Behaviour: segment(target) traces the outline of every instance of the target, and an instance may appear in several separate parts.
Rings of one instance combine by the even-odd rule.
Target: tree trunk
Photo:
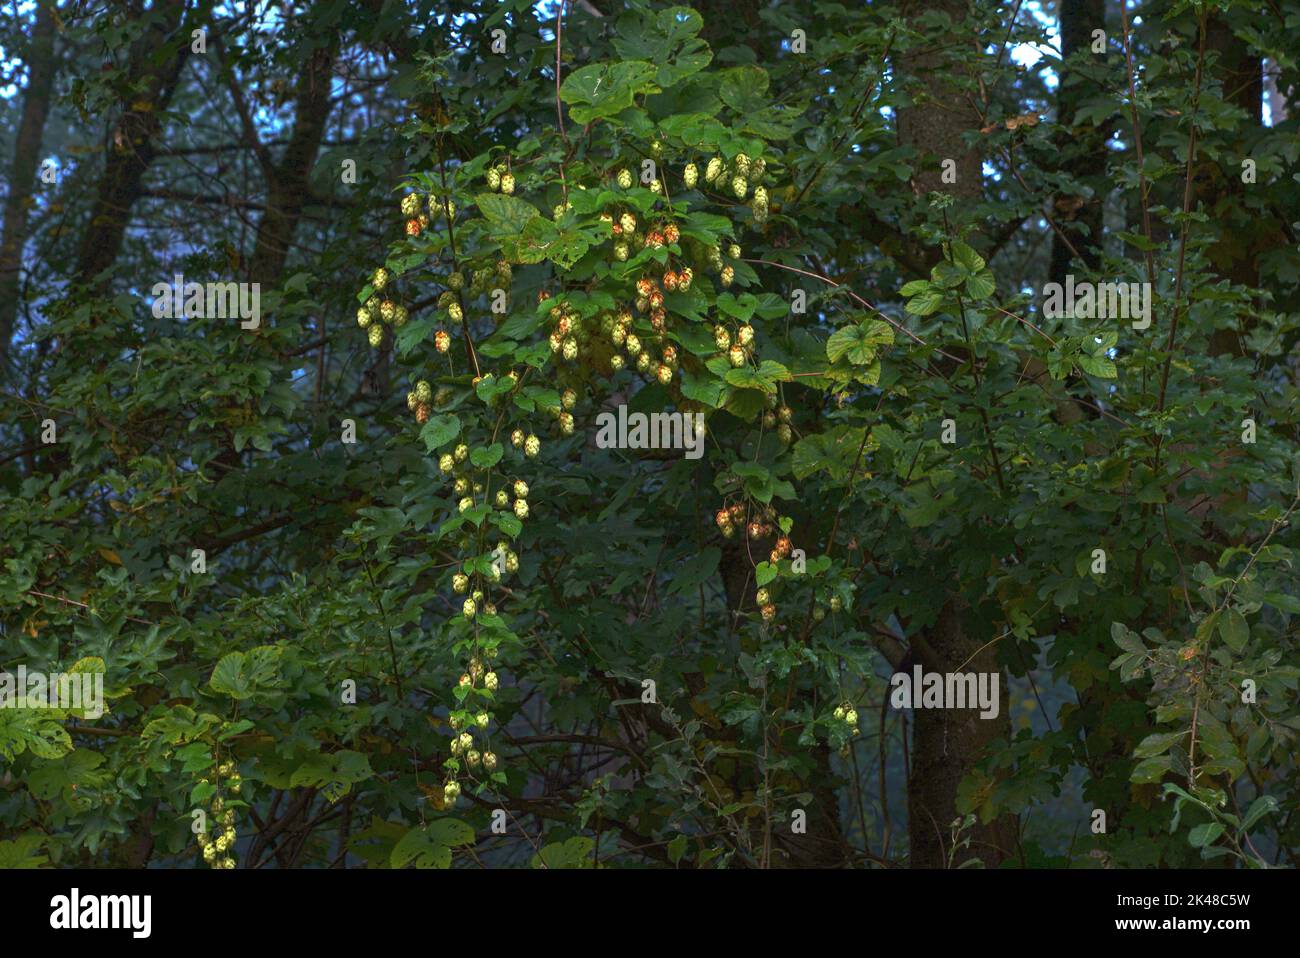
[[[998,680],[1004,701],[997,719],[979,719],[978,710],[916,709],[914,716],[913,765],[908,787],[910,862],[912,868],[938,868],[976,858],[992,868],[1014,852],[1015,820],[1005,817],[973,827],[970,846],[955,855],[950,855],[958,785],[985,755],[989,742],[1010,738],[1010,725],[1005,700],[1005,676]],[[982,158],[978,150],[966,147],[962,135],[980,126],[980,118],[964,92],[952,78],[955,70],[943,41],[960,36],[967,8],[965,0],[940,0],[912,10],[913,15],[940,9],[952,19],[955,31],[899,58],[899,74],[924,79],[925,89],[914,92],[914,104],[898,110],[899,142],[919,152],[911,184],[918,197],[939,190],[971,204],[982,195]],[[960,595],[948,593],[936,623],[926,638],[948,671],[999,672],[994,645],[983,649],[988,637],[968,635],[961,616],[968,605]],[[946,160],[955,161],[956,183],[943,181]]]
[[[1073,132],[1076,143],[1065,146],[1066,160],[1062,170],[1092,189],[1091,195],[1057,196],[1052,214],[1062,229],[1071,233],[1071,240],[1088,269],[1096,269],[1100,262],[1105,194],[1108,187],[1106,176],[1107,150],[1103,131],[1091,127],[1082,131],[1075,129],[1075,114],[1080,105],[1102,91],[1065,65],[1061,71],[1057,95],[1057,124]],[[1072,55],[1089,55],[1093,29],[1105,29],[1105,0],[1061,0],[1060,27],[1063,58],[1067,64]],[[1050,272],[1051,281],[1064,284],[1073,255],[1061,236],[1053,232]],[[1082,226],[1082,230],[1071,230],[1071,220]]]
[[[913,761],[908,788],[910,863],[912,868],[941,868],[977,859],[986,867],[994,867],[1015,854],[1017,822],[1007,815],[986,824],[977,822],[970,832],[970,845],[953,853],[953,824],[959,817],[956,806],[958,786],[967,773],[985,757],[990,743],[1010,740],[1009,696],[997,661],[996,646],[989,645],[976,652],[985,641],[969,636],[962,618],[968,607],[960,597],[950,595],[933,627],[927,633],[927,639],[944,670],[999,674],[999,705],[997,718],[980,718],[980,709],[918,708],[914,711]]]
[[[189,38],[178,34],[185,8],[184,0],[159,0],[152,12],[154,19],[131,49],[126,88],[134,91],[113,131],[106,162],[78,258],[77,277],[89,283],[116,261],[129,223],[131,209],[141,193],[142,181],[157,151],[157,140],[162,128],[161,114],[168,106],[190,48]]]
[[[55,71],[54,52],[54,2],[49,0],[38,5],[31,40],[26,58],[29,74],[15,145],[15,153],[3,215],[3,232],[0,236],[0,373],[6,367],[17,314],[23,251],[27,234],[27,211],[31,201],[44,129],[48,114]]]
[[[303,207],[311,192],[309,180],[329,116],[331,79],[336,52],[332,47],[315,51],[303,65],[298,82],[294,128],[281,161],[272,168],[265,213],[260,221],[251,266],[252,281],[268,286],[274,286],[280,279]]]

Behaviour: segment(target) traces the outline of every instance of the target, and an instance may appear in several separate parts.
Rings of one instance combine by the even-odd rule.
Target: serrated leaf
[[[653,64],[639,60],[627,60],[618,62],[589,64],[571,73],[564,79],[559,92],[560,99],[570,106],[570,114],[576,123],[586,124],[598,119],[612,117],[633,105],[635,95],[644,92],[659,92],[654,80],[658,70]]]
[[[420,437],[425,443],[427,452],[431,453],[456,437],[460,431],[460,421],[454,414],[443,414],[432,418],[421,428]]]
[[[487,447],[477,447],[470,452],[470,462],[478,468],[485,469],[495,466],[502,458],[504,451],[502,443],[494,443]]]
[[[927,316],[932,314],[942,307],[944,296],[942,291],[931,288],[923,291],[908,301],[905,306],[906,311],[916,316]]]

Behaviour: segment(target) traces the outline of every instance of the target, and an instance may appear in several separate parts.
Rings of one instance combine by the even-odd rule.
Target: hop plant
[[[709,160],[706,168],[706,172],[705,176],[706,182],[712,183],[717,180],[723,170],[723,162],[720,157],[715,156]]]
[[[722,268],[720,277],[721,283],[724,287],[728,287],[734,282],[735,269],[729,264]]]
[[[528,517],[529,513],[529,507],[527,501],[523,499],[516,499],[513,506],[513,510],[516,517],[522,521]]]
[[[496,691],[499,684],[499,680],[496,672],[490,671],[485,674],[484,679],[484,687],[489,691]]]
[[[621,168],[617,174],[617,183],[623,189],[630,189],[634,182],[632,173],[627,168]]]
[[[526,482],[522,480],[516,480],[513,485],[513,491],[515,496],[520,499],[527,499],[529,492],[529,488]]]
[[[363,329],[367,328],[370,324],[372,320],[370,310],[363,306],[358,309],[356,315],[358,326]]]
[[[513,174],[508,172],[500,176],[500,189],[503,194],[510,195],[515,191],[516,182]]]
[[[685,185],[688,189],[692,189],[696,186],[698,178],[698,168],[695,163],[688,163],[684,169],[683,174],[683,178]]]
[[[490,191],[496,191],[500,189],[502,177],[500,172],[494,168],[488,168],[486,175],[486,182]]]
[[[382,321],[386,323],[392,323],[397,311],[397,305],[390,300],[384,300],[380,305],[380,313]]]
[[[737,368],[745,365],[746,360],[746,356],[743,348],[738,345],[733,345],[730,349],[728,355],[729,360],[732,366]]]
[[[371,284],[376,291],[382,291],[387,284],[390,277],[387,269],[381,266],[376,268],[372,276]]]
[[[739,344],[743,347],[748,347],[752,344],[754,337],[754,330],[751,324],[744,324],[739,328],[737,337]]]
[[[477,605],[474,597],[468,597],[463,601],[462,611],[466,619],[473,619],[477,611]]]
[[[468,590],[469,582],[468,576],[463,573],[455,573],[452,579],[452,586],[455,593],[462,594]]]
[[[747,194],[749,186],[746,178],[742,175],[737,175],[732,178],[731,185],[732,190],[737,199],[744,199]]]
[[[462,321],[463,317],[463,310],[459,303],[453,302],[448,305],[448,314],[451,320],[458,323]]]
[[[525,445],[525,434],[523,430],[519,428],[515,428],[511,434],[511,442],[514,447],[519,448]]]
[[[367,331],[369,344],[373,347],[378,348],[382,343],[384,334],[382,326],[376,325],[371,325]]]
[[[450,345],[450,336],[445,330],[439,330],[435,333],[434,340],[435,348],[440,353],[444,353],[448,352]]]
[[[541,443],[537,436],[530,434],[527,438],[524,444],[524,451],[526,456],[530,458],[534,458],[540,453]]]

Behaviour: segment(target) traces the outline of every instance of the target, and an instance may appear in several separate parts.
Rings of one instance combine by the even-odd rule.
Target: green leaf
[[[877,349],[881,345],[893,344],[894,340],[894,332],[890,324],[872,318],[862,323],[838,328],[829,338],[826,344],[827,357],[833,363],[844,357],[851,363],[858,365],[868,365],[874,361]]]
[[[1187,735],[1186,730],[1169,733],[1154,733],[1145,737],[1135,749],[1133,754],[1135,758],[1147,758],[1164,753]]]
[[[319,788],[328,801],[335,802],[350,791],[352,785],[373,779],[374,773],[365,754],[350,750],[342,750],[334,753],[318,753],[310,756],[290,777],[289,787],[293,788],[305,785]]]
[[[439,841],[429,833],[432,826],[411,828],[394,846],[389,859],[390,866],[395,869],[401,869],[411,864],[418,869],[450,869],[452,857],[450,849],[445,842]]]
[[[1240,653],[1244,648],[1249,638],[1249,627],[1243,615],[1235,609],[1227,609],[1218,624],[1219,632],[1225,642],[1233,652]]]
[[[966,280],[965,291],[970,298],[977,301],[985,299],[993,295],[996,289],[996,285],[992,273],[987,271],[973,276]]]
[[[681,593],[696,589],[701,584],[709,580],[716,574],[721,555],[720,549],[709,547],[687,559],[675,574],[666,591],[672,593]]]
[[[532,868],[569,869],[588,867],[595,842],[592,838],[585,836],[576,836],[562,843],[554,843],[544,846],[539,853],[532,856],[531,863]]]
[[[960,266],[972,274],[978,273],[985,268],[985,261],[971,246],[959,240],[951,243],[951,254],[953,262]]]
[[[683,395],[687,398],[714,408],[720,408],[724,400],[727,390],[725,382],[708,371],[695,371],[684,368],[681,387]]]
[[[49,861],[48,856],[38,853],[48,837],[39,833],[29,833],[12,840],[0,840],[0,870],[19,869],[35,869],[44,867]]]
[[[928,316],[940,309],[944,300],[944,295],[942,291],[931,288],[922,292],[908,301],[905,306],[906,311],[918,316]]]
[[[586,125],[597,119],[613,117],[632,105],[637,94],[645,92],[659,92],[654,80],[658,70],[653,64],[639,60],[626,60],[618,62],[589,64],[571,73],[564,79],[559,92],[560,99],[570,105],[570,114],[574,121]]]
[[[1192,846],[1198,848],[1203,848],[1210,845],[1224,833],[1225,829],[1220,822],[1210,822],[1193,827],[1189,834],[1189,841]]]
[[[475,203],[489,224],[490,232],[496,236],[504,234],[512,235],[521,233],[531,220],[541,215],[538,209],[526,201],[512,195],[493,193],[483,193],[475,195]]]
[[[686,835],[680,834],[668,842],[667,849],[670,862],[675,865],[680,862],[687,848],[688,841]]]
[[[1081,368],[1085,373],[1100,378],[1114,379],[1117,374],[1117,369],[1114,363],[1103,353],[1093,355],[1080,354],[1078,361]]]
[[[454,414],[444,414],[430,418],[421,429],[420,437],[425,443],[427,452],[431,453],[455,438],[460,433],[460,421]]]
[[[1274,797],[1266,795],[1256,798],[1249,808],[1241,824],[1241,831],[1246,832],[1256,824],[1264,815],[1271,814],[1278,809],[1279,803]]]
[[[495,466],[502,458],[504,451],[502,443],[494,443],[487,447],[479,447],[472,450],[470,454],[470,462],[478,468],[485,469]]]
[[[1156,784],[1172,769],[1172,761],[1169,755],[1162,755],[1145,759],[1138,763],[1131,774],[1130,781],[1136,784]]]
[[[282,651],[280,646],[258,646],[246,652],[231,652],[219,660],[210,677],[209,686],[213,691],[227,695],[236,700],[250,699],[259,690],[271,687],[278,683],[279,662]]]
[[[736,318],[739,322],[746,322],[753,316],[757,303],[757,299],[753,294],[745,293],[738,297],[728,292],[723,292],[717,297],[716,304],[718,310]]]
[[[433,841],[450,846],[469,845],[475,843],[475,832],[472,826],[462,821],[451,819],[439,819],[428,824],[426,832]]]
[[[666,88],[704,68],[713,58],[705,42],[697,38],[704,21],[698,12],[686,6],[675,6],[658,12],[652,21],[643,14],[630,12],[619,19],[613,43],[618,55],[625,60],[641,60],[659,65],[655,80],[659,86]]]
[[[755,574],[755,578],[756,586],[760,588],[765,586],[776,578],[778,573],[778,567],[764,560],[756,565]]]

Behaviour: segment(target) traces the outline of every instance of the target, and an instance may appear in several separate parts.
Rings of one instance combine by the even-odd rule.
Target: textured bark
[[[1099,266],[1105,193],[1109,185],[1106,176],[1107,149],[1103,130],[1093,129],[1075,132],[1079,151],[1068,154],[1062,170],[1093,189],[1090,195],[1056,197],[1054,215],[1061,228],[1071,232],[1071,241],[1080,254],[1087,269],[1095,269]],[[1061,0],[1060,20],[1062,51],[1066,63],[1072,55],[1089,55],[1093,29],[1105,29],[1105,0]],[[1057,120],[1062,126],[1073,127],[1075,114],[1081,103],[1101,92],[1090,82],[1066,66],[1062,68],[1057,95]],[[1061,236],[1054,232],[1050,270],[1051,281],[1064,284],[1073,255]],[[1070,221],[1083,226],[1081,231],[1070,229]]]
[[[920,196],[935,190],[966,197],[978,197],[981,191],[981,157],[979,151],[964,145],[963,134],[981,127],[979,115],[961,87],[955,80],[951,50],[963,41],[960,27],[969,8],[965,0],[939,0],[913,7],[907,12],[914,18],[925,12],[942,12],[948,15],[956,28],[932,41],[928,39],[921,48],[904,54],[897,59],[900,75],[924,80],[925,88],[914,90],[914,105],[898,108],[897,128],[900,144],[916,149],[919,154],[912,179],[913,190]],[[943,183],[943,160],[956,160],[956,183]]]
[[[11,169],[0,237],[0,371],[6,366],[17,313],[23,248],[27,237],[28,207],[31,201],[45,124],[48,115],[55,72],[54,53],[54,14],[52,1],[39,3],[27,57],[28,83],[24,94],[23,107],[15,142],[15,155]]]
[[[960,817],[956,808],[957,789],[963,778],[986,755],[989,744],[1010,739],[1011,730],[1006,684],[1004,675],[999,680],[1000,705],[997,718],[981,719],[979,709],[917,709],[914,713],[913,761],[908,788],[910,863],[912,868],[940,868],[977,858],[986,867],[994,867],[1014,854],[1016,843],[1016,820],[1006,815],[986,825],[977,822],[970,833],[970,845],[952,854],[952,823]],[[994,644],[976,652],[984,642],[970,636],[963,621],[966,605],[959,597],[950,596],[926,638],[946,672],[1000,673]]]
[[[924,81],[924,89],[914,91],[914,105],[898,109],[899,142],[919,152],[912,183],[918,196],[937,190],[956,196],[959,202],[973,202],[982,195],[982,158],[977,150],[965,147],[962,134],[980,127],[980,119],[960,85],[950,53],[963,39],[962,23],[968,6],[960,0],[944,0],[911,10],[913,16],[936,10],[949,14],[955,29],[899,59],[900,74]],[[1010,738],[1009,715],[1004,701],[997,719],[980,719],[976,710],[917,709],[914,714],[913,765],[908,787],[910,862],[912,868],[939,868],[948,865],[959,782],[985,757],[989,743]],[[946,671],[999,672],[995,645],[982,649],[989,637],[970,635],[962,619],[967,605],[960,595],[948,593],[935,625],[924,636]],[[954,865],[971,858],[979,858],[987,868],[995,866],[1014,852],[1015,821],[1005,817],[973,827],[970,846],[954,857]],[[956,160],[956,183],[942,182],[942,160]],[[1005,699],[1005,675],[998,680]]]
[[[316,50],[304,64],[298,80],[294,128],[281,160],[269,170],[268,194],[265,212],[259,224],[251,265],[252,281],[268,286],[274,286],[280,279],[304,205],[311,195],[309,180],[324,134],[330,111],[330,81],[337,53],[333,48]]]
[[[190,50],[189,36],[177,36],[185,9],[184,0],[160,0],[151,11],[152,21],[130,51],[127,88],[135,91],[114,128],[104,171],[78,256],[77,275],[82,281],[91,281],[116,261],[128,226],[131,209],[141,194],[143,177],[155,156],[162,127],[160,113],[167,108]]]
[[[1218,16],[1207,19],[1206,49],[1219,55],[1216,72],[1226,100],[1246,112],[1250,123],[1257,127],[1262,126],[1263,92],[1263,64],[1260,58],[1251,54],[1246,44],[1234,38],[1230,28],[1223,18]],[[1211,266],[1217,274],[1235,283],[1253,287],[1259,284],[1259,258],[1263,254],[1288,242],[1281,223],[1272,217],[1240,223],[1239,228],[1225,229],[1223,238],[1208,250]],[[1242,215],[1248,210],[1243,193],[1250,188],[1240,181],[1240,167],[1225,163],[1223,169],[1216,163],[1201,163],[1194,185],[1197,200],[1213,220]],[[1219,330],[1211,339],[1210,355],[1245,355],[1245,347],[1234,330]]]

